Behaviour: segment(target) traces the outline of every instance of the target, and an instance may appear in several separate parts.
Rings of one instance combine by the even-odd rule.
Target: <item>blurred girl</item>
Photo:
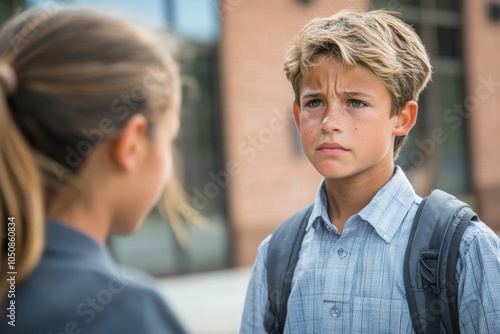
[[[108,233],[130,233],[138,228],[146,215],[157,201],[172,172],[171,146],[179,127],[180,93],[178,70],[171,56],[159,48],[159,44],[147,33],[120,20],[86,10],[65,8],[51,11],[31,10],[9,22],[0,33],[0,163],[1,279],[0,284],[2,301],[0,333],[180,333],[184,331],[158,293],[129,272],[122,270],[115,265],[104,246]]]

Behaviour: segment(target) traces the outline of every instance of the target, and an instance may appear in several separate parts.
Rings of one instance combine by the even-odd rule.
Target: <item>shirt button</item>
[[[340,308],[335,305],[331,308],[330,312],[331,316],[336,317],[338,317],[339,316],[341,312]]]
[[[345,258],[347,255],[347,251],[345,249],[341,248],[338,250],[338,254],[340,258]]]

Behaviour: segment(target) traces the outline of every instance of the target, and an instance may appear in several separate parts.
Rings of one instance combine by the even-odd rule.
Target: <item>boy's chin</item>
[[[348,179],[353,177],[360,176],[366,173],[369,173],[369,168],[363,168],[352,166],[348,166],[341,164],[334,164],[334,166],[329,165],[325,166],[320,166],[316,167],[317,172],[325,178],[325,179],[334,180]]]
[[[331,171],[333,170],[325,171],[320,169],[316,169],[320,175],[321,175],[326,179],[333,179],[331,180],[338,179],[342,179],[347,178],[357,173],[355,173],[351,171],[341,170],[337,170]]]
[[[326,164],[322,163],[324,164],[315,165],[313,164],[317,172],[321,175],[326,179],[340,179],[348,177],[353,175],[357,172],[352,169],[353,168],[349,168],[344,165],[345,166],[334,164]]]
[[[326,180],[345,180],[360,181],[363,179],[373,179],[373,177],[377,177],[382,180],[387,174],[384,169],[362,168],[357,169],[355,168],[341,168],[325,170],[326,169],[317,169],[318,173],[322,175]],[[394,169],[389,170],[392,176]]]

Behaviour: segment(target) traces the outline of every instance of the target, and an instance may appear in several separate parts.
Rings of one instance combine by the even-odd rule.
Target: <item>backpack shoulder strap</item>
[[[448,193],[435,189],[428,197],[423,200],[419,207],[414,220],[406,251],[404,265],[404,280],[409,308],[414,330],[417,334],[426,333],[459,333],[458,318],[458,285],[455,273],[460,241],[469,222],[477,216],[468,205]]]
[[[268,303],[265,316],[264,324],[268,333],[283,333],[286,318],[288,298],[291,290],[291,285],[294,272],[299,257],[299,253],[309,217],[312,211],[313,204],[303,209],[282,223],[274,232],[269,242],[267,262]]]

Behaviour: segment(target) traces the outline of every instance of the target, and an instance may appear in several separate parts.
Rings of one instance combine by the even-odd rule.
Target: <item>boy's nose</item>
[[[342,111],[340,107],[336,106],[330,106],[327,110],[321,123],[321,128],[322,132],[326,133],[339,132],[343,132],[343,122]]]

